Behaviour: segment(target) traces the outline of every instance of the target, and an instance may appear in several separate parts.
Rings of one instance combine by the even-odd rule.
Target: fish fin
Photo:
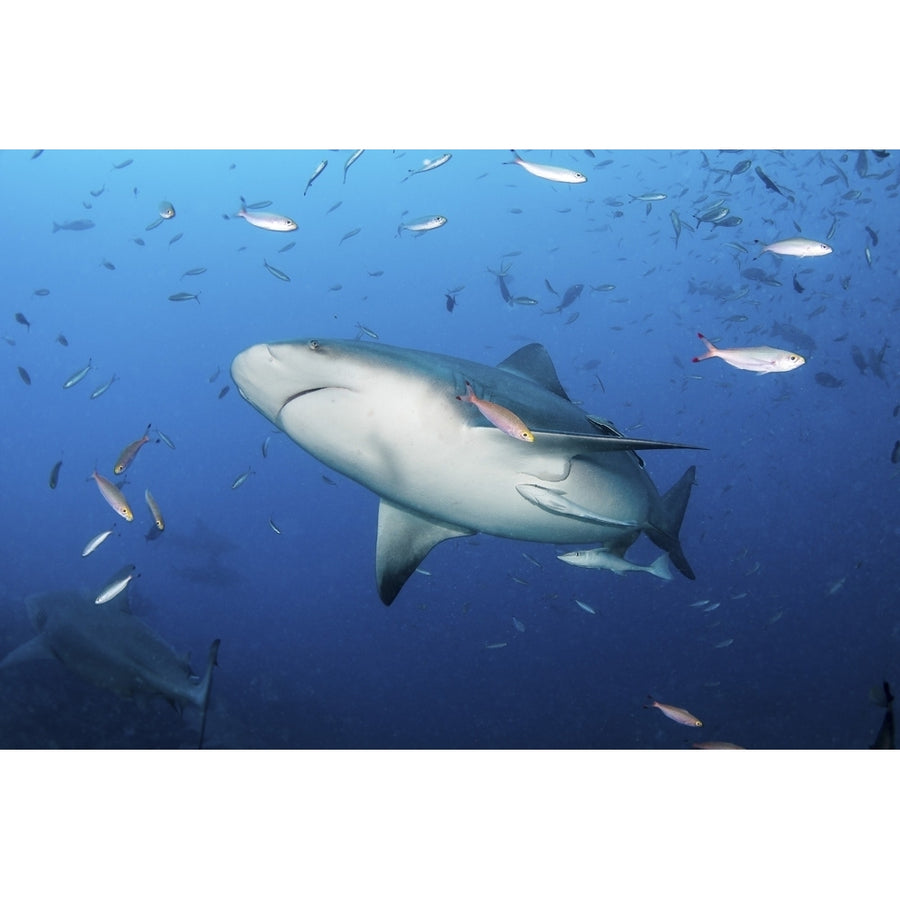
[[[426,517],[382,499],[380,503],[377,530],[376,557],[376,579],[379,596],[385,605],[391,604],[407,580],[434,546],[447,539],[475,534],[471,531]]]
[[[673,564],[686,577],[694,581],[695,575],[683,552],[679,538],[679,532],[690,496],[692,487],[695,482],[695,466],[690,466],[679,480],[661,499],[657,508],[651,512],[650,519],[644,529],[648,537],[659,547],[667,552]]]
[[[206,720],[208,709],[213,670],[217,663],[217,657],[219,646],[221,641],[217,638],[212,643],[209,649],[206,672],[203,679],[199,685],[199,692],[202,699],[201,708],[200,731],[198,742],[198,749],[202,749],[205,732]]]
[[[568,401],[570,400],[560,382],[552,361],[546,349],[540,343],[531,343],[520,348],[496,366],[500,369],[527,378],[562,398]]]
[[[16,664],[38,660],[57,659],[41,634],[35,637],[11,651],[0,662],[0,669]]]
[[[649,572],[662,580],[671,581],[673,577],[668,565],[668,554],[664,552],[650,565]]]
[[[663,449],[707,449],[702,447],[677,443],[610,435],[598,435],[561,432],[550,432],[531,429],[536,441],[540,441],[548,450],[547,444],[558,441],[567,442],[572,453],[607,451],[625,451]]]

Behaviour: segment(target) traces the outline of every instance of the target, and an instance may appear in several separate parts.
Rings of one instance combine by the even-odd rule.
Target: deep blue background
[[[223,639],[208,730],[210,747],[682,747],[697,739],[734,741],[749,747],[866,747],[882,720],[867,692],[884,678],[898,682],[898,472],[889,457],[900,432],[897,383],[897,153],[858,169],[859,152],[529,151],[527,158],[582,170],[586,185],[554,185],[507,164],[509,151],[458,151],[444,168],[400,180],[435,151],[366,151],[341,181],[350,151],[97,151],[0,154],[1,341],[3,565],[0,575],[0,655],[33,636],[21,599],[37,589],[98,588],[126,561],[138,565],[133,610],[200,665],[212,637]],[[697,582],[578,570],[556,560],[554,548],[477,536],[440,545],[388,610],[378,601],[372,572],[377,499],[276,435],[264,460],[259,448],[271,428],[233,389],[220,400],[232,356],[254,342],[302,337],[355,337],[360,322],[388,342],[494,364],[530,340],[545,344],[571,397],[631,435],[700,444],[710,449],[643,455],[660,491],[694,463],[699,473],[681,536]],[[196,733],[162,702],[135,704],[83,683],[58,664],[46,661],[0,671],[0,747],[189,747]],[[108,476],[122,447],[142,434],[149,421],[175,440],[142,448],[125,488],[137,515],[90,558],[80,558],[86,540],[117,521],[88,477],[95,465]],[[794,372],[759,377],[713,360],[694,366],[699,331],[729,347],[768,344],[805,353],[808,363]],[[831,256],[802,260],[756,255],[753,243],[802,234],[823,241],[835,222]],[[291,235],[262,231],[233,216],[242,194],[298,221]],[[670,210],[685,222],[721,197],[744,222],[737,228],[685,227],[676,248]],[[641,707],[647,694],[691,710],[706,723],[694,732]],[[507,307],[489,270],[511,263],[511,292],[540,300],[537,307]],[[167,517],[165,535],[148,544],[143,488],[150,487]],[[399,222],[440,212],[448,225],[420,237],[396,234]],[[850,348],[878,354],[887,338],[883,379],[857,369]],[[580,300],[558,315],[544,279],[558,291],[583,281]],[[789,323],[816,344],[812,352],[771,331]],[[53,221],[93,218],[90,231],[52,233]],[[175,205],[177,217],[148,232],[163,198]],[[96,370],[70,391],[60,385],[90,359]],[[741,276],[759,266],[783,284],[769,287]],[[658,551],[643,538],[628,556],[649,563]],[[795,197],[794,202],[765,188],[756,165]],[[180,290],[201,291],[200,304],[166,299]],[[321,158],[329,165],[304,198],[306,182]],[[463,285],[455,311],[447,313],[444,292]],[[57,491],[46,486],[50,468],[64,459]],[[631,195],[660,191],[668,198],[648,206]],[[119,380],[96,401],[88,393],[115,374]],[[292,277],[286,284],[264,270],[264,259]],[[814,380],[823,371],[844,382],[832,389]],[[238,491],[229,486],[249,466],[255,472]],[[744,158],[754,161],[747,173],[728,174]]]

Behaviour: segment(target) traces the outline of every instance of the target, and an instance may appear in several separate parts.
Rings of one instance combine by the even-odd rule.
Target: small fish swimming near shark
[[[694,363],[713,358],[720,358],[729,365],[736,368],[755,372],[760,375],[769,373],[790,371],[804,365],[806,361],[801,355],[785,350],[764,346],[741,348],[718,348],[699,332],[698,337],[704,342],[708,352],[692,359]]]
[[[534,435],[520,418],[512,412],[504,407],[476,396],[470,384],[467,380],[465,384],[467,392],[465,396],[457,396],[457,400],[471,403],[493,424],[503,432],[519,440],[530,442],[535,440]]]
[[[26,598],[25,605],[30,619],[37,633],[36,637],[10,652],[0,663],[1,668],[37,660],[55,659],[83,680],[123,697],[143,695],[161,695],[178,709],[193,707],[199,711],[199,747],[203,746],[213,670],[216,664],[220,641],[216,638],[210,646],[203,678],[196,677],[183,657],[175,653],[167,642],[131,611],[125,588],[116,597],[99,606],[94,604],[90,595],[74,590],[61,590],[33,594]]]
[[[650,566],[644,566],[628,561],[603,547],[593,549],[574,551],[558,555],[557,558],[572,565],[585,568],[606,569],[618,575],[624,575],[630,572],[644,572],[666,581],[671,581],[673,577],[668,566],[668,555],[664,552]]]
[[[503,165],[511,164],[518,165],[530,174],[545,180],[561,183],[576,184],[584,183],[588,180],[584,174],[568,168],[552,165],[531,162],[522,158],[515,150],[511,150],[515,158],[507,161]]]

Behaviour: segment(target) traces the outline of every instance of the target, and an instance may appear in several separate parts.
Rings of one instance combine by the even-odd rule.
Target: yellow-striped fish
[[[458,400],[472,403],[492,424],[505,433],[519,440],[530,442],[534,442],[535,438],[533,434],[522,420],[509,410],[498,404],[484,400],[476,396],[470,383],[466,381],[467,393],[465,397],[457,396]]]
[[[145,489],[145,499],[155,523],[156,527],[159,531],[163,531],[165,528],[165,523],[160,508],[149,490],[150,489]]]
[[[115,474],[119,475],[123,473],[128,466],[132,463],[141,447],[150,441],[148,434],[152,424],[148,424],[147,428],[143,436],[138,440],[131,443],[124,448],[120,454],[116,462],[113,470]]]
[[[133,512],[123,493],[117,486],[100,474],[95,469],[92,475],[102,495],[113,510],[129,522],[133,520]]]

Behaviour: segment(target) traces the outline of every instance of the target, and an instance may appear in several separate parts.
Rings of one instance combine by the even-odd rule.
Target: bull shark
[[[621,557],[643,532],[666,552],[684,577],[695,578],[679,542],[679,531],[695,477],[694,465],[661,497],[635,451],[654,449],[699,449],[688,445],[624,437],[608,421],[586,414],[567,397],[547,351],[541,344],[527,344],[495,367],[449,356],[369,342],[321,339],[256,344],[235,356],[230,373],[242,397],[316,459],[373,491],[380,498],[375,560],[377,590],[384,605],[390,605],[415,569],[435,545],[447,539],[481,532],[513,539],[556,544],[599,543]],[[473,403],[461,402],[469,382],[477,396],[522,419],[534,435],[534,441],[518,440],[491,423]]]
[[[56,659],[86,681],[125,697],[160,694],[179,710],[190,704],[200,711],[200,732],[198,747],[202,747],[213,669],[216,664],[219,640],[214,640],[210,646],[205,674],[202,680],[193,675],[186,660],[180,657],[157,633],[131,612],[125,591],[107,603],[97,606],[92,595],[73,590],[31,594],[24,602],[37,636],[9,653],[0,663],[0,669],[14,664],[40,659]]]

